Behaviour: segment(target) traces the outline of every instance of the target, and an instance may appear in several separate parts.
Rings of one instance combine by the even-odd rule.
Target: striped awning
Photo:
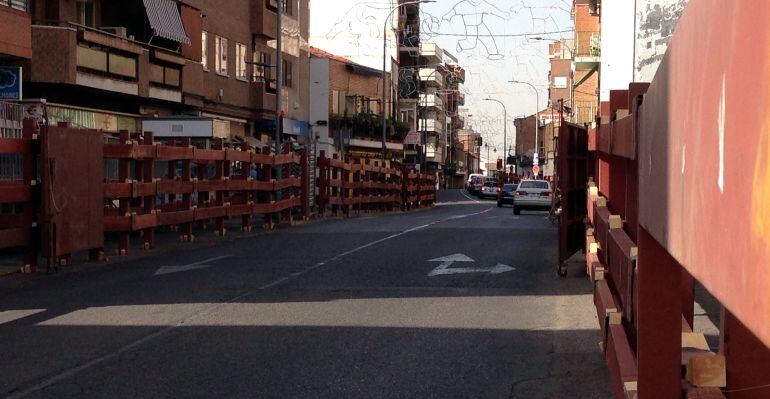
[[[147,16],[151,27],[155,35],[184,44],[191,44],[191,40],[185,31],[180,14],[177,1],[173,0],[143,0]]]

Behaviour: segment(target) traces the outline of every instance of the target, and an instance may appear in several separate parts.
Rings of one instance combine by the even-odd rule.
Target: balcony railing
[[[421,107],[434,108],[439,108],[439,109],[443,107],[443,101],[440,96],[433,94],[420,94],[420,100],[419,104]]]
[[[420,55],[426,58],[430,61],[434,62],[439,63],[443,62],[443,50],[439,46],[434,43],[421,43],[420,46]]]
[[[575,42],[574,57],[601,57],[601,36],[599,31],[579,31],[575,33]]]
[[[434,119],[427,118],[423,118],[418,121],[418,131],[423,132],[433,132],[444,133],[444,124]]]
[[[444,77],[442,73],[435,69],[427,68],[421,68],[419,71],[420,80],[430,86],[437,87],[443,87],[444,81]]]

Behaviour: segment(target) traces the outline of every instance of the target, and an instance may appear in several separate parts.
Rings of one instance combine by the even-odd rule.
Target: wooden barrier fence
[[[121,131],[118,143],[104,143],[104,158],[117,160],[117,179],[105,180],[104,189],[106,204],[104,215],[105,232],[119,233],[119,253],[124,254],[129,250],[129,237],[132,232],[142,231],[145,249],[154,246],[154,229],[161,226],[169,226],[174,230],[179,230],[181,241],[193,241],[193,224],[203,227],[208,223],[212,223],[216,234],[224,236],[226,232],[224,221],[231,218],[241,218],[241,229],[249,232],[252,228],[252,215],[263,214],[265,227],[272,228],[277,222],[291,222],[294,215],[293,209],[299,209],[303,218],[307,218],[309,214],[306,197],[307,154],[291,154],[287,145],[281,155],[271,155],[270,148],[252,149],[246,143],[235,148],[218,140],[211,149],[193,147],[189,138],[169,140],[165,143],[155,142],[151,133],[140,135]],[[272,173],[275,167],[281,168],[283,178],[275,179]]]
[[[37,263],[35,242],[33,238],[33,233],[36,229],[34,194],[37,188],[37,181],[35,175],[35,148],[39,142],[35,124],[33,120],[25,120],[23,116],[23,107],[18,104],[0,102],[0,249],[23,247],[24,251],[22,270],[29,272],[35,269]]]
[[[387,164],[383,165],[378,161],[363,160],[358,162],[343,162],[336,154],[331,158],[326,157],[325,151],[321,151],[317,163],[319,172],[317,185],[319,190],[317,200],[319,216],[324,216],[328,210],[335,216],[349,216],[353,210],[366,212],[379,211],[409,210],[421,207],[430,206],[435,202],[436,180],[434,175],[422,174],[404,167]]]

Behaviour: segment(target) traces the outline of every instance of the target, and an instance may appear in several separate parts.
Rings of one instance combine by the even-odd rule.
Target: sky
[[[455,56],[466,71],[466,82],[461,90],[466,94],[466,104],[472,117],[469,118],[474,130],[479,131],[490,146],[490,157],[494,159],[496,149],[498,155],[503,153],[503,108],[499,103],[482,100],[489,97],[502,101],[507,109],[508,130],[507,147],[512,147],[515,133],[513,122],[514,117],[534,114],[536,107],[535,91],[528,85],[507,83],[512,80],[526,81],[536,86],[539,92],[539,108],[547,105],[548,71],[548,41],[532,39],[538,37],[556,40],[572,36],[573,25],[570,14],[572,0],[436,0],[436,3],[421,4],[421,41],[435,43]],[[383,28],[387,14],[395,7],[396,0],[311,0],[310,45],[377,69],[382,69]],[[393,33],[394,22],[391,17],[388,29],[389,56],[395,56]],[[484,148],[481,155],[486,158]]]

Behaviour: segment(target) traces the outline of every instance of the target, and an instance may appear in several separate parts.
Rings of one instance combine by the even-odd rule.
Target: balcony
[[[457,65],[453,65],[446,68],[448,69],[447,78],[447,82],[451,85],[457,85],[465,83],[465,69]]]
[[[444,85],[444,75],[436,69],[426,68],[421,68],[419,71],[419,75],[420,81],[424,83],[430,87],[442,88]]]
[[[434,119],[426,118],[421,118],[418,122],[418,131],[422,132],[426,132],[443,133],[445,129],[443,123]]]
[[[30,77],[33,82],[77,85],[105,91],[152,98],[174,102],[181,102],[182,70],[186,63],[185,59],[173,52],[156,48],[151,49],[139,42],[106,32],[74,24],[64,26],[32,26],[33,50],[30,72]]]
[[[398,34],[399,40],[399,46],[400,50],[405,51],[410,51],[417,50],[420,46],[420,41],[419,34],[413,32],[403,31]]]
[[[31,17],[26,11],[28,6],[26,1],[15,1],[8,3],[0,0],[0,53],[14,57],[28,59],[32,57],[31,28]]]
[[[443,51],[439,46],[433,43],[420,43],[420,55],[424,58],[427,63],[434,63],[439,64],[443,63],[444,56]]]
[[[579,31],[575,33],[574,53],[575,66],[577,70],[585,70],[590,69],[600,62],[601,51],[600,32],[596,31]]]
[[[443,101],[440,96],[433,94],[420,94],[420,99],[419,106],[427,108],[442,109],[443,107]]]
[[[260,1],[251,1],[251,17],[253,33],[258,36],[269,39],[276,39],[277,28],[276,23],[276,13],[266,7],[266,2],[264,0]]]

